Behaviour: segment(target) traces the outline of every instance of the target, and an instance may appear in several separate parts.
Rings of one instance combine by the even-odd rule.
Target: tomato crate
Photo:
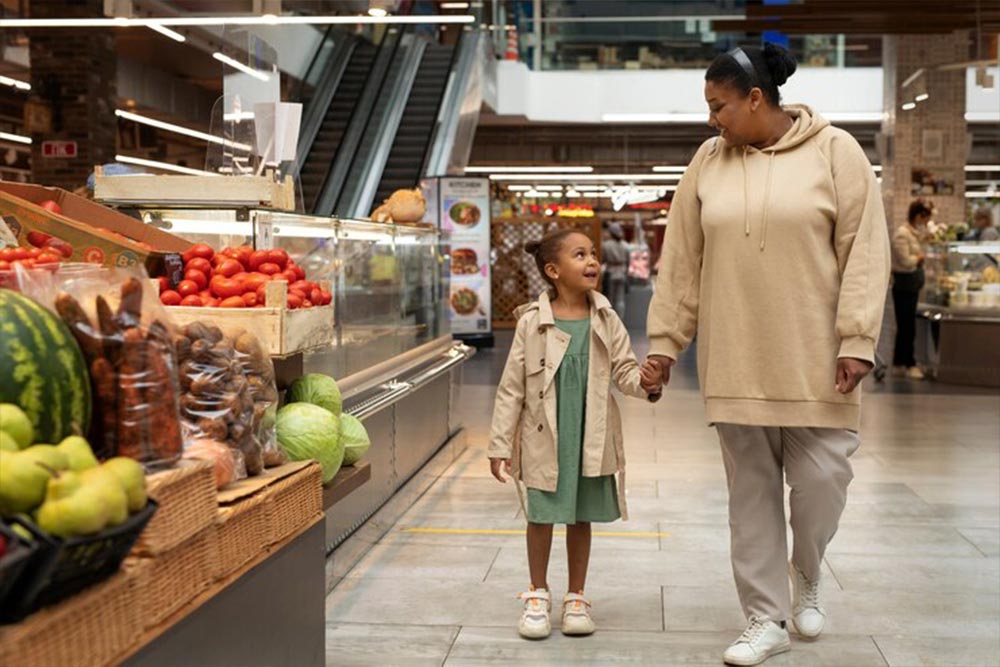
[[[196,321],[211,322],[228,335],[237,330],[246,330],[254,333],[267,353],[275,357],[286,357],[304,351],[332,346],[334,339],[335,314],[333,304],[292,310],[285,306],[288,292],[288,283],[284,281],[274,281],[266,284],[264,308],[230,308],[171,306],[167,308],[175,323],[182,326]],[[319,283],[323,289],[329,290],[329,283]]]

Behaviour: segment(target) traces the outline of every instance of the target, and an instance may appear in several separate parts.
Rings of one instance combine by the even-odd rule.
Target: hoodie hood
[[[815,112],[807,105],[793,104],[783,106],[783,110],[793,119],[793,124],[790,130],[774,145],[762,150],[766,152],[780,152],[794,148],[809,140],[825,128],[829,126],[829,122],[819,114]]]

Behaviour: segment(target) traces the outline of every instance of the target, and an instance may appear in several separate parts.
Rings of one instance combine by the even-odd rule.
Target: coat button
[[[539,391],[539,397],[540,399],[544,398],[544,391]]]
[[[544,357],[540,359],[540,364],[541,366],[545,366],[545,359]]]
[[[541,432],[543,431],[543,425],[539,424],[537,428],[538,431]]]

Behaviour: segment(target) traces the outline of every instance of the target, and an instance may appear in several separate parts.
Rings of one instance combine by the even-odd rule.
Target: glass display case
[[[1000,311],[1000,242],[954,242],[931,246],[927,249],[925,266],[926,278],[925,290],[922,301],[926,304],[957,309],[979,309]]]
[[[329,280],[335,297],[336,342],[330,349],[315,352],[309,366],[321,368],[340,379],[368,369],[450,333],[443,297],[447,292],[447,275],[444,270],[439,233],[433,226],[392,225],[367,221],[311,216],[257,209],[149,209],[140,211],[143,221],[189,240],[206,243],[217,249],[245,244],[261,249],[282,248],[304,268],[310,280]]]

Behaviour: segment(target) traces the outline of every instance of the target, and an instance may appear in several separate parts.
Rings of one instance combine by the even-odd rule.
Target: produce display
[[[340,436],[340,417],[321,407],[308,403],[291,403],[281,408],[277,414],[277,435],[279,444],[291,461],[315,460],[319,462],[323,471],[323,484],[330,482],[339,470],[343,462],[344,454],[343,443]]]
[[[183,254],[184,265],[183,280],[173,286],[165,279],[160,279],[160,301],[169,306],[238,308],[265,307],[266,283],[273,281],[284,281],[288,282],[287,308],[296,309],[331,304],[333,295],[313,281],[306,280],[306,273],[283,249],[255,250],[250,246],[240,246],[236,248],[225,248],[217,253],[207,244],[196,244]]]
[[[3,344],[0,348],[0,402],[14,405],[3,409],[0,418],[5,425],[10,420],[25,424],[23,418],[12,409],[16,405],[30,421],[31,434],[46,442],[57,442],[68,435],[87,432],[91,421],[91,388],[84,358],[71,332],[61,320],[32,299],[11,290],[0,288],[0,312],[4,313],[0,326]],[[23,425],[19,431],[23,440],[27,428]]]
[[[342,414],[340,420],[341,434],[344,450],[344,456],[343,465],[354,466],[369,450],[371,443],[368,433],[361,421],[352,415]]]
[[[318,373],[309,373],[295,380],[286,393],[285,400],[286,404],[301,402],[317,405],[331,412],[336,416],[340,416],[342,412],[342,396],[336,381],[331,377]]]
[[[63,240],[52,235],[36,231],[30,231],[26,236],[27,240],[31,247],[7,247],[0,249],[0,272],[12,271],[15,267],[30,268],[52,267],[71,257],[74,251],[73,246]]]
[[[126,456],[151,465],[169,464],[180,457],[182,446],[181,428],[178,418],[178,394],[175,356],[168,326],[153,313],[144,314],[144,309],[153,305],[151,296],[144,297],[144,280],[129,275],[121,284],[117,308],[113,308],[103,292],[114,276],[102,269],[96,269],[92,279],[68,281],[65,287],[78,293],[78,297],[61,290],[55,296],[54,307],[77,340],[89,367],[95,406],[91,442],[95,443],[99,458],[108,458],[115,455]],[[95,318],[89,315],[83,304],[93,298]]]

